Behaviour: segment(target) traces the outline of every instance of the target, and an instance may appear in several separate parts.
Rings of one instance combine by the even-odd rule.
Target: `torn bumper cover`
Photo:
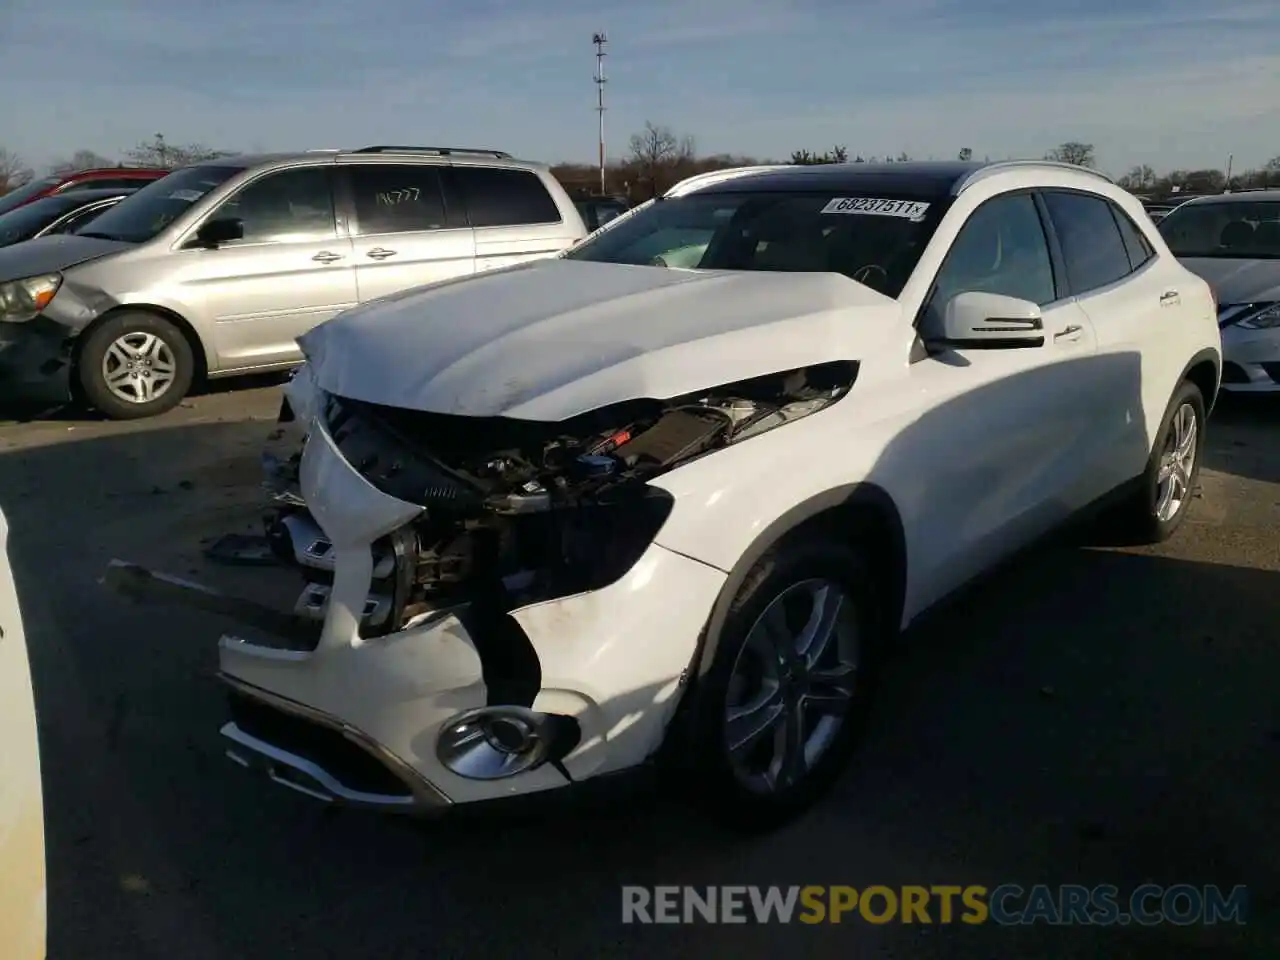
[[[220,673],[231,689],[232,720],[222,729],[231,759],[293,789],[325,801],[427,814],[455,804],[543,791],[641,764],[660,747],[705,623],[726,576],[720,571],[649,542],[621,576],[602,587],[519,605],[475,597],[417,612],[407,608],[395,585],[407,583],[404,567],[421,560],[397,546],[425,508],[382,492],[344,457],[324,416],[304,403],[302,385],[291,384],[294,408],[310,422],[299,470],[300,498],[307,506],[285,517],[281,524],[294,560],[312,576],[293,615],[255,610],[251,604],[119,565],[110,578],[121,592],[161,599],[166,592],[183,591],[189,603],[236,617],[278,638],[267,642],[225,635],[220,642]],[[313,634],[297,629],[310,620]]]

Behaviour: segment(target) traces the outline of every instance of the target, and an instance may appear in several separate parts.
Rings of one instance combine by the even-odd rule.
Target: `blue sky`
[[[591,33],[602,28],[609,32],[607,142],[610,154],[624,153],[629,135],[649,119],[695,136],[699,150],[784,158],[795,148],[847,144],[854,153],[949,157],[969,145],[978,157],[1036,156],[1065,139],[1093,142],[1102,167],[1116,174],[1142,161],[1159,168],[1222,165],[1233,152],[1237,170],[1280,154],[1280,2],[1269,0],[1082,0],[1072,6],[1036,0],[584,0],[458,0],[4,0],[0,10],[0,144],[39,167],[82,146],[111,156],[160,130],[172,144],[198,141],[229,149],[260,150],[410,142],[493,146],[547,161],[594,159],[596,138]]]

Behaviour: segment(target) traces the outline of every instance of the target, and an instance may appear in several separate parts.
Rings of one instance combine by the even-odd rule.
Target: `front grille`
[[[1245,384],[1249,382],[1249,378],[1247,373],[1243,368],[1236,364],[1231,362],[1225,362],[1223,368],[1221,380],[1223,384]]]
[[[350,790],[387,796],[408,796],[411,792],[404,782],[370,754],[349,740],[339,732],[283,712],[236,692],[230,692],[228,696],[232,718],[239,728],[251,736],[316,764]]]

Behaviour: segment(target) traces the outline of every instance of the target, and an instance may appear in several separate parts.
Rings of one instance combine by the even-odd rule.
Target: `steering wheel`
[[[888,283],[888,274],[886,269],[878,264],[873,263],[864,265],[853,272],[852,279],[858,282],[876,289],[874,285],[868,281],[872,275],[878,273],[884,283]]]

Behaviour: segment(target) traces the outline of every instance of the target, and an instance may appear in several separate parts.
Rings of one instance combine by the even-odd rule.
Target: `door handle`
[[[1163,293],[1160,298],[1160,302],[1161,306],[1172,305],[1178,303],[1180,299],[1179,292],[1176,290],[1170,290]]]
[[[367,252],[366,256],[378,260],[382,260],[395,255],[396,251],[378,247]]]
[[[326,263],[331,263],[343,259],[343,256],[327,251],[323,251],[313,256],[312,260],[317,262]]]
[[[1083,331],[1083,327],[1072,323],[1054,334],[1054,341],[1065,340],[1073,341],[1079,340]]]

